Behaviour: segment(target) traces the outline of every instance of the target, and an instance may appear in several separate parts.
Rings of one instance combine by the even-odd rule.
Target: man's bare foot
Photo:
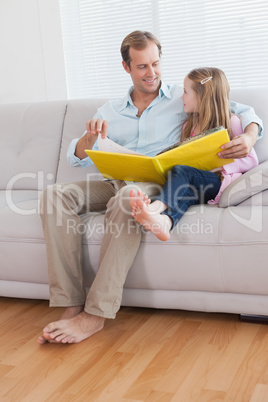
[[[80,305],[82,306],[77,306],[67,307],[62,314],[60,318],[60,320],[65,319],[73,318],[74,317],[80,313],[84,310],[84,306]]]
[[[66,344],[67,343],[78,343],[88,338],[96,333],[102,329],[104,325],[105,318],[89,314],[83,311],[72,318],[67,319],[63,319],[49,324],[44,328],[43,333],[43,338],[49,342]]]
[[[146,230],[152,231],[159,240],[165,241],[170,238],[170,231],[172,224],[171,219],[166,215],[161,214],[168,206],[160,201],[156,201],[151,204],[147,202],[148,197],[144,196],[143,192],[138,192],[138,196],[136,196],[135,191],[131,190],[129,194],[130,198],[130,204],[132,208],[132,215],[140,224],[144,226]]]
[[[64,311],[60,318],[60,320],[73,318],[84,310],[84,306],[80,305],[82,306],[75,306],[67,307]],[[44,338],[44,336],[40,336],[38,339],[38,343],[41,344],[43,344],[47,342],[52,342],[48,339]]]

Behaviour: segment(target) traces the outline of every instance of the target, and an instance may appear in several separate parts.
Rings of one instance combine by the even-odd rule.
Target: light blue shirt
[[[133,87],[131,87],[128,93],[123,99],[113,100],[100,107],[94,117],[109,121],[108,134],[110,139],[125,147],[145,155],[153,156],[165,148],[179,141],[183,124],[187,119],[187,115],[183,109],[183,104],[181,97],[183,89],[176,84],[168,85],[162,83],[158,95],[144,111],[140,117],[137,117],[138,109],[133,103],[131,97]],[[232,112],[241,116],[242,120],[243,129],[252,122],[255,122],[262,127],[262,122],[255,114],[253,108],[240,104],[234,102],[230,102]],[[77,143],[79,139],[74,139],[71,143],[68,149],[67,154],[68,163],[72,166],[89,167],[93,162],[87,157],[81,160],[74,155]],[[92,149],[98,150],[97,141]]]

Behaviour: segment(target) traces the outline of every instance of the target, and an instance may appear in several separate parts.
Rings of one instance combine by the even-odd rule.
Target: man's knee
[[[125,213],[129,215],[131,210],[130,205],[129,197],[129,193],[130,189],[129,186],[125,186],[118,190],[118,191],[116,195],[110,199],[107,205],[107,211],[108,213],[117,210],[117,211]]]
[[[41,217],[49,213],[52,213],[53,209],[53,201],[55,197],[54,198],[53,194],[57,193],[57,189],[58,185],[56,184],[51,184],[53,185],[48,185],[42,192],[40,198],[40,213]]]
[[[130,190],[135,190],[135,192],[142,191],[151,198],[157,195],[161,192],[162,186],[156,183],[149,183],[137,183],[129,184],[121,188],[113,198],[108,202],[107,207],[107,211],[115,210],[115,208],[128,215],[131,215],[132,210],[130,204],[130,199],[129,194]]]
[[[81,197],[80,192],[80,188],[73,183],[67,184],[58,184],[56,183],[51,185],[47,186],[47,188],[42,191],[40,198],[40,216],[44,215],[53,214],[54,210],[59,210],[64,211],[67,206],[75,209],[76,205],[75,199]]]

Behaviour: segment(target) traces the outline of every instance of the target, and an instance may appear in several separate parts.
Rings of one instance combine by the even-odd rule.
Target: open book
[[[152,157],[136,153],[121,146],[115,143],[108,138],[104,139],[99,138],[98,142],[99,150],[85,150],[85,151],[98,169],[105,178],[110,178],[129,181],[152,182],[164,184],[167,178],[168,171],[175,165],[186,165],[203,170],[213,170],[234,161],[233,159],[222,159],[218,157],[217,153],[221,151],[221,145],[230,141],[227,130],[220,126],[202,133],[198,134],[165,149],[157,155]]]

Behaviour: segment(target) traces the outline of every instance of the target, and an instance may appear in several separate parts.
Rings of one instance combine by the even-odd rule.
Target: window
[[[95,97],[114,98],[124,95],[131,84],[130,76],[125,73],[121,64],[120,46],[123,39],[130,32],[137,29],[152,31],[162,43],[162,77],[165,82],[177,82],[182,85],[184,76],[194,67],[211,66],[218,67],[224,70],[232,88],[268,85],[268,23],[268,0],[194,0],[91,0],[60,0],[60,4],[68,93],[69,98],[86,98]]]

